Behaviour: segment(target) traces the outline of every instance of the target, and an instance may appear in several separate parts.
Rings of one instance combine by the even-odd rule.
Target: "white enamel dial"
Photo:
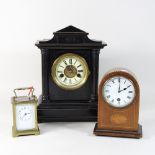
[[[125,107],[130,104],[133,100],[135,95],[135,89],[133,83],[128,79],[124,77],[120,76],[116,76],[106,81],[106,82],[103,89],[103,94],[104,98],[108,104],[109,103],[111,106],[119,108]]]
[[[16,127],[18,131],[26,130],[30,130],[35,128],[35,106],[31,104],[19,104],[21,105],[16,105]]]
[[[53,72],[52,70],[52,75],[55,81],[60,87],[68,89],[74,89],[78,88],[83,85],[86,81],[89,73],[87,64],[85,60],[80,56],[75,54],[73,54],[69,53],[71,54],[66,54],[57,59],[56,63],[55,63],[53,68],[52,66]]]

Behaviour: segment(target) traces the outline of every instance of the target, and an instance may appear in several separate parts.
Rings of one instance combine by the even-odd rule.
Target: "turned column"
[[[98,76],[99,62],[99,49],[93,49],[92,52],[92,65],[93,63],[92,70],[92,83],[93,85],[92,84],[91,97],[92,102],[93,101],[98,99]]]
[[[43,103],[47,103],[49,96],[48,81],[47,83],[48,79],[48,51],[45,49],[41,49],[42,59],[42,101]]]

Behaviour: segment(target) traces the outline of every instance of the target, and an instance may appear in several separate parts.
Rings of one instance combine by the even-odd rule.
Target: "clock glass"
[[[60,87],[66,89],[76,89],[82,86],[87,80],[89,73],[89,71],[87,63],[85,60],[85,59],[78,55],[76,54],[68,53],[63,55],[59,57],[58,57],[52,66],[52,76],[55,83]]]
[[[16,126],[18,131],[26,130],[30,130],[35,128],[35,106],[31,104],[19,104],[21,105],[17,105],[16,108]]]
[[[132,103],[133,100],[135,96],[135,89],[133,84],[132,81],[122,76],[116,76],[114,77],[113,77],[106,81],[106,82],[103,89],[103,96],[106,102],[109,104],[114,107],[120,108],[125,107],[131,103]]]

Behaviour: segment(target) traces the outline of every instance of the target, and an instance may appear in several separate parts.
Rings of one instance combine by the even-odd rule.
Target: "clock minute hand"
[[[120,77],[119,80],[119,84],[118,93],[120,93]]]

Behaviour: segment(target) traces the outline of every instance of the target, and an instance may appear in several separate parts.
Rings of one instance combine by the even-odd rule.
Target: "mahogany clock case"
[[[50,40],[37,41],[36,46],[41,50],[42,64],[42,95],[40,96],[38,110],[38,121],[41,122],[64,121],[97,121],[97,114],[98,92],[98,79],[99,57],[100,49],[107,45],[100,41],[94,41],[89,39],[86,32],[77,28],[73,26],[69,26],[65,28],[54,33],[54,37]],[[60,56],[67,53],[70,53],[79,55],[86,60],[90,73],[90,74],[85,84],[81,87],[77,89],[73,90],[65,90],[59,87],[54,81],[51,75],[51,68],[55,60]]]
[[[95,127],[94,132],[95,135],[104,136],[108,136],[125,137],[138,138],[142,137],[142,126],[138,124],[139,116],[139,109],[140,93],[140,89],[137,81],[133,74],[125,70],[114,69],[114,70],[107,73],[102,80],[99,87],[99,94],[98,113],[98,122]],[[132,103],[131,103],[125,107],[121,108],[117,108],[113,107],[106,102],[103,96],[103,88],[106,81],[112,77],[114,77],[115,76],[120,76],[125,77],[133,82],[133,83],[135,90],[135,95],[133,100]]]

